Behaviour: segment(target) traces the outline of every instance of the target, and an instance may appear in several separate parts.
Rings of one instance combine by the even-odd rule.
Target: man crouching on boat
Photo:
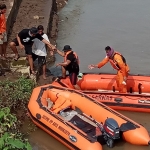
[[[64,62],[60,63],[59,63],[55,66],[61,66],[62,68],[62,77],[65,78],[66,78],[66,71],[70,72],[69,73],[69,76],[71,84],[73,85],[75,89],[80,89],[80,88],[77,84],[77,79],[78,79],[77,77],[79,73],[79,60],[77,55],[73,50],[72,52],[72,48],[68,45],[65,45],[63,51],[63,52],[57,49],[56,52],[60,55],[64,57]]]
[[[114,69],[118,70],[117,71],[116,81],[117,85],[118,88],[120,93],[125,93],[127,92],[127,88],[126,84],[129,71],[129,68],[127,64],[126,63],[126,59],[119,53],[115,51],[111,48],[108,45],[105,49],[106,53],[106,57],[100,62],[96,65],[91,64],[90,66],[89,64],[89,69],[97,68],[101,68],[102,67],[108,62],[110,62],[110,63]]]

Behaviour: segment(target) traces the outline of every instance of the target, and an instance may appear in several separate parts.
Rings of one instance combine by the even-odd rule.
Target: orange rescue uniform
[[[126,77],[127,79],[129,71],[129,67],[123,60],[123,58],[121,54],[117,52],[115,52],[115,53],[112,59],[111,59],[107,56],[100,62],[98,64],[98,68],[100,68],[106,64],[106,63],[110,62],[110,63],[115,70],[116,68],[117,72],[116,81],[119,92],[124,93],[128,92],[127,91],[127,86],[121,83],[124,81],[124,77]]]

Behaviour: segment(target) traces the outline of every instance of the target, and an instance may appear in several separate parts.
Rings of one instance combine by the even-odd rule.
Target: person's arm
[[[0,18],[0,39],[3,39],[2,30],[2,28],[1,23],[2,25],[1,16]],[[0,15],[1,15],[1,14],[0,13]]]
[[[2,38],[4,37],[2,33],[0,33],[0,39],[4,39]]]
[[[56,49],[56,47],[49,42],[43,38],[41,41],[44,43],[52,50]]]
[[[58,65],[63,66],[68,66],[74,59],[74,55],[68,55],[66,61],[61,63],[59,63],[55,66],[60,66]],[[57,51],[61,53],[61,51],[59,50]]]
[[[48,34],[43,33],[45,34],[42,36],[46,41],[50,43],[50,41],[47,35]],[[51,52],[53,50],[49,47],[48,47]]]
[[[48,46],[51,50],[55,50],[57,48],[53,45],[48,41],[41,36],[43,35],[38,34],[34,37],[37,38]]]
[[[1,13],[0,14],[0,39],[3,38],[2,31],[2,24]]]
[[[19,36],[18,35],[17,33],[17,40],[20,46],[22,44]]]
[[[109,61],[109,58],[106,56],[102,61],[97,64],[94,65],[94,64],[89,65],[89,69],[97,68],[101,68],[102,67]]]
[[[43,33],[45,34],[41,36],[46,40],[46,41],[50,43],[50,41],[47,35],[48,34]],[[54,49],[53,51],[52,47],[49,46],[48,48],[50,52],[50,56],[53,56],[54,54]],[[46,44],[46,46],[47,46],[47,45]]]
[[[56,48],[56,52],[63,57],[65,56],[65,53],[64,52],[57,49]]]
[[[1,33],[0,35],[0,39],[3,39],[3,35]]]
[[[24,47],[24,45],[22,45],[20,38],[22,36],[23,32],[23,29],[22,31],[18,33],[16,37],[20,47],[22,50]]]
[[[102,61],[97,64],[98,69],[99,68],[103,67],[107,62],[108,64],[109,58],[106,56]]]
[[[59,63],[55,66],[60,66],[58,65],[63,66],[67,66],[72,62],[69,60],[64,61],[66,62]]]

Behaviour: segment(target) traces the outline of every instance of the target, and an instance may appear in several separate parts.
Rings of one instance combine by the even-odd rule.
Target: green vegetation
[[[19,116],[18,113],[19,110],[19,115],[21,111],[23,116],[27,109],[27,106],[32,90],[34,87],[34,83],[32,80],[24,78],[25,77],[20,77],[19,79],[14,82],[8,80],[2,81],[0,83],[0,150],[32,150],[31,146],[26,138],[25,140],[23,135],[19,130],[20,126],[21,128],[22,123],[21,119],[17,116]]]
[[[17,80],[14,82],[8,81],[10,80],[1,81],[0,84],[0,108],[7,107],[9,107],[12,111],[12,109],[15,110],[19,108],[25,110],[31,94],[32,90],[34,87],[34,83],[33,81],[22,76]]]

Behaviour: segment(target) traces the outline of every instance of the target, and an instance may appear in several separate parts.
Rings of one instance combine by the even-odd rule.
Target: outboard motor
[[[119,139],[120,139],[120,131],[119,126],[117,122],[117,121],[112,118],[108,118],[104,121],[106,122],[104,123],[102,132],[104,137],[104,141],[105,140],[108,147],[112,148],[114,145],[114,140]]]
[[[104,123],[105,124],[100,124],[98,125],[100,128],[104,139],[108,147],[112,148],[114,145],[114,140],[119,139],[120,139],[120,129],[118,123],[112,118],[107,118]]]

